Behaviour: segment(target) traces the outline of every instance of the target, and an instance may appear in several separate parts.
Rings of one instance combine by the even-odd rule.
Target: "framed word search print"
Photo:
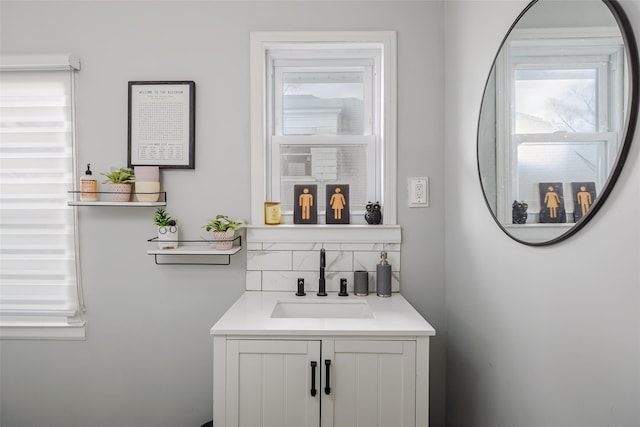
[[[195,169],[195,81],[129,81],[128,86],[128,166],[144,165],[155,166],[162,168]]]

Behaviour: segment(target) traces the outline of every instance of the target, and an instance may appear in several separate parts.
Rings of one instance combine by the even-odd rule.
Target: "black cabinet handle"
[[[310,392],[312,396],[316,396],[317,392],[316,387],[316,372],[317,362],[315,361],[311,361],[311,379],[312,383]]]
[[[326,377],[324,393],[328,395],[331,393],[330,382],[330,370],[331,360],[325,360]]]

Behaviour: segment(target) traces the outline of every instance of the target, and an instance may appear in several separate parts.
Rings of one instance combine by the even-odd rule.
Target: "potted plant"
[[[112,193],[111,198],[113,202],[126,202],[130,201],[132,190],[132,185],[135,180],[135,176],[133,170],[126,168],[122,168],[118,169],[114,169],[109,173],[101,173],[108,178],[102,184],[109,184],[109,192]]]
[[[152,220],[158,227],[158,245],[160,249],[173,249],[178,247],[178,233],[177,220],[173,219],[166,211],[163,207],[159,207],[155,213]]]
[[[204,227],[207,232],[213,230],[215,244],[215,248],[219,250],[229,250],[233,245],[233,238],[236,230],[240,228],[245,224],[240,220],[233,220],[225,215],[220,214],[213,218],[208,220]]]

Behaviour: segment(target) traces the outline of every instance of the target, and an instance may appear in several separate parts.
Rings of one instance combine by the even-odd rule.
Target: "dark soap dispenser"
[[[387,252],[382,250],[380,263],[376,267],[376,285],[377,295],[380,297],[391,297],[391,266],[388,262],[387,257]]]

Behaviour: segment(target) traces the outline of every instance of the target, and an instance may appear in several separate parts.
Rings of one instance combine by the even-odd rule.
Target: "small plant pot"
[[[222,231],[218,232],[214,231],[213,233],[214,237],[214,246],[216,250],[228,250],[232,248],[233,244],[233,236],[227,238],[226,232]]]
[[[118,183],[110,183],[108,188],[111,195],[111,200],[114,202],[129,202],[131,198],[132,188],[132,184]]]
[[[138,201],[143,202],[156,202],[159,200],[160,192],[160,182],[148,181],[136,181],[135,185],[136,197]]]
[[[178,226],[158,226],[158,245],[159,249],[173,249],[177,248],[179,243],[178,240]]]

